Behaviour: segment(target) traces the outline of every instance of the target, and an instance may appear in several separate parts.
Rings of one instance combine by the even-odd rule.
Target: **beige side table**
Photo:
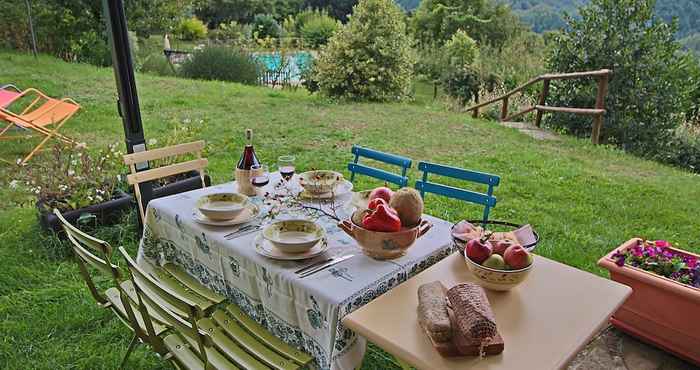
[[[607,322],[609,318],[631,293],[631,289],[626,286],[539,256],[535,256],[533,269],[525,282],[508,292],[486,291],[496,317],[498,328],[505,342],[505,351],[500,355],[479,359],[474,357],[444,358],[435,350],[417,322],[417,289],[421,284],[440,279],[448,288],[455,284],[473,280],[461,254],[455,253],[421,273],[343,318],[343,324],[411,366],[427,370],[450,369],[496,369],[541,370],[563,368]]]

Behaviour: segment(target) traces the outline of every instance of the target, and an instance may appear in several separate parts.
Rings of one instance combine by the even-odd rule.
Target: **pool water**
[[[257,53],[252,56],[256,60],[263,70],[262,72],[281,72],[282,74],[287,76],[288,81],[293,82],[299,82],[302,80],[301,75],[310,65],[313,58],[309,52],[298,52],[285,55],[286,63],[282,64],[282,56],[278,53]]]

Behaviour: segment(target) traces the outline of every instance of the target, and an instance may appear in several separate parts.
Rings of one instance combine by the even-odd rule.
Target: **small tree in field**
[[[591,70],[606,68],[613,70],[606,101],[606,112],[601,139],[648,157],[658,156],[662,147],[670,140],[675,128],[680,125],[689,102],[686,56],[679,54],[680,46],[674,39],[676,24],[669,25],[654,16],[655,0],[592,0],[590,4],[580,10],[581,19],[568,18],[569,30],[554,37],[547,65],[551,72],[567,72]],[[597,86],[592,81],[573,80],[568,82],[556,82],[546,103],[553,106],[594,107]],[[579,135],[590,135],[592,120],[588,117],[555,114],[548,119],[549,124]]]
[[[316,78],[323,93],[329,96],[353,99],[364,99],[376,101],[401,100],[409,96],[412,81],[414,58],[411,48],[411,39],[407,36],[403,11],[391,0],[361,0],[355,7],[349,23],[337,32],[323,49],[316,63]]]

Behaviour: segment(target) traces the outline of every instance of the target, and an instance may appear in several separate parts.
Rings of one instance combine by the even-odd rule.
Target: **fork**
[[[225,235],[224,238],[229,240],[232,239],[236,238],[240,236],[246,235],[249,233],[259,230],[262,227],[259,225],[254,225],[250,224],[241,227],[234,231],[230,233]]]

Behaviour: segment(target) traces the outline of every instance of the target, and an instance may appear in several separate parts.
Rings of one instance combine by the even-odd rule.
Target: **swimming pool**
[[[298,83],[302,81],[302,73],[311,65],[313,58],[309,52],[302,51],[285,54],[284,64],[281,53],[257,53],[253,54],[253,58],[258,62],[259,68],[261,68],[261,78],[265,84],[271,78],[283,79],[293,83]]]

